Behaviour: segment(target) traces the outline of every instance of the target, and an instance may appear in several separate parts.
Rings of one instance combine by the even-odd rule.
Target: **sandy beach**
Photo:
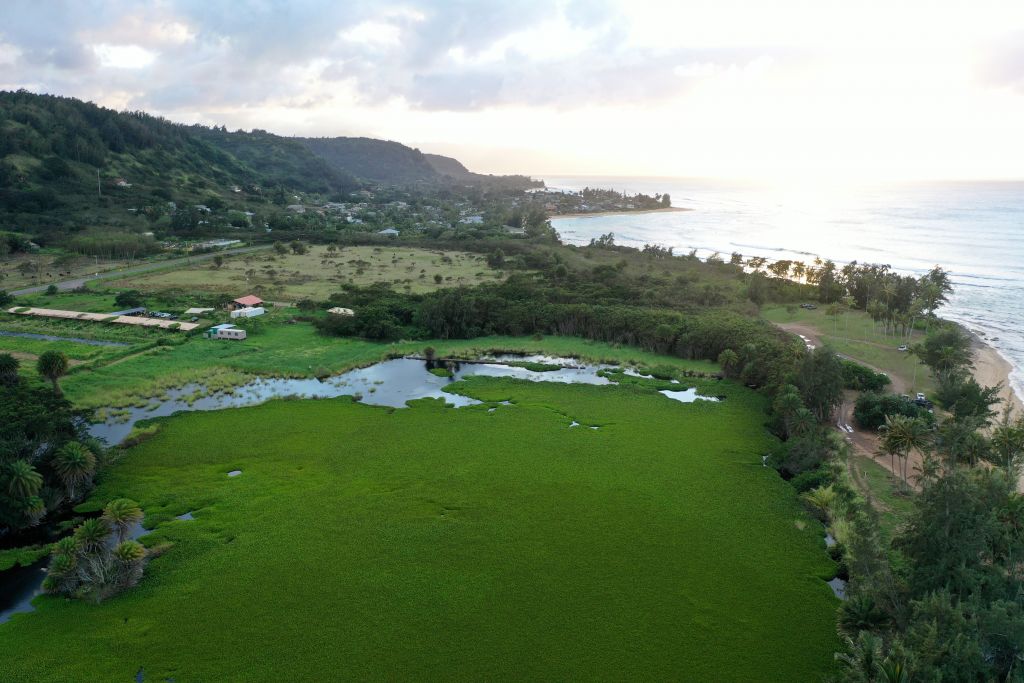
[[[582,213],[566,214],[557,214],[549,216],[549,219],[561,219],[584,218],[603,216],[621,216],[645,214],[693,211],[693,209],[684,207],[667,207],[665,208],[627,211],[603,211]]]
[[[1013,407],[1014,413],[1018,415],[1024,413],[1024,402],[1013,390],[1009,382],[1009,375],[1013,368],[1009,362],[993,348],[976,336],[974,342],[974,369],[973,373],[978,382],[984,386],[994,386],[999,383],[1003,385],[999,396],[1004,400],[1003,407],[1008,401]]]

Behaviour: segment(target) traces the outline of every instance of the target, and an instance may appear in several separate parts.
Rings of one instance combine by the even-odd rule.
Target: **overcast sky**
[[[178,120],[302,135],[362,135],[391,139],[460,158],[475,171],[493,172],[734,177],[777,180],[975,178],[1024,178],[1024,0],[852,0],[567,1],[384,0],[363,2],[168,0],[160,2],[1,0],[0,5],[0,87],[70,95],[115,108],[142,109]]]

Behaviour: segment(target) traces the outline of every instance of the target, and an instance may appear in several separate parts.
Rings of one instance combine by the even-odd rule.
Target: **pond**
[[[140,420],[167,416],[180,411],[205,411],[254,405],[279,397],[330,398],[342,396],[359,396],[362,402],[371,405],[403,408],[410,399],[439,398],[456,407],[480,404],[476,399],[444,391],[450,384],[472,376],[510,377],[529,381],[602,385],[615,384],[604,374],[619,367],[605,364],[581,365],[575,359],[544,356],[502,356],[456,363],[452,368],[452,377],[444,377],[433,374],[424,360],[411,358],[392,359],[323,379],[257,378],[248,383],[230,390],[208,393],[201,384],[191,384],[168,391],[164,398],[154,399],[144,407],[127,408],[90,427],[90,434],[111,444],[120,443]],[[661,392],[672,399],[684,402],[718,399],[698,395],[695,389]],[[538,371],[509,364],[525,362],[561,366],[556,370]],[[634,371],[625,371],[632,376],[642,376]]]
[[[47,573],[49,557],[44,558],[26,567],[16,566],[0,573],[0,624],[8,622],[14,614],[34,611],[31,601],[42,593],[42,585]],[[134,523],[127,532],[127,538],[134,540],[149,532],[140,523]],[[108,547],[113,547],[117,542],[116,536],[111,535],[107,542]]]

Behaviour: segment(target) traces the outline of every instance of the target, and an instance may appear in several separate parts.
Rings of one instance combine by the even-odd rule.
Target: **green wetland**
[[[140,585],[99,605],[46,596],[36,599],[36,610],[0,626],[0,680],[129,680],[142,670],[146,680],[559,679],[817,680],[831,672],[836,599],[825,582],[837,569],[824,550],[822,527],[805,512],[792,489],[760,461],[774,441],[765,433],[763,398],[733,382],[685,378],[682,383],[623,376],[610,385],[523,381],[515,378],[470,376],[445,387],[450,402],[480,402],[456,408],[435,397],[412,401],[407,408],[365,405],[348,398],[268,402],[254,407],[191,413],[164,419],[109,472],[81,510],[99,509],[109,499],[128,495],[142,504],[152,533],[140,539],[148,545],[174,544],[150,564]],[[726,400],[680,403],[658,392],[687,387]]]

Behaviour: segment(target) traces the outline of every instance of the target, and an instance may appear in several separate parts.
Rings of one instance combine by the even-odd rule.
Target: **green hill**
[[[334,137],[330,138],[299,138],[295,139],[324,160],[334,169],[371,181],[400,184],[421,181],[440,181],[441,177],[422,152],[397,142],[364,138]]]

